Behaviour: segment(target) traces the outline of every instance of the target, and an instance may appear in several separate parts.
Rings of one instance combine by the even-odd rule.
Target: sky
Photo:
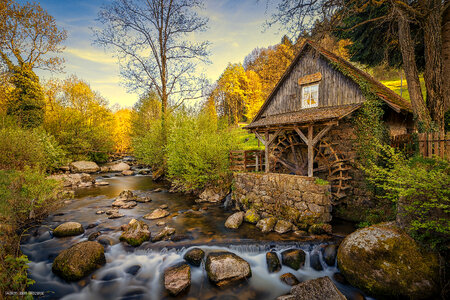
[[[64,44],[66,48],[62,56],[65,60],[65,68],[63,74],[53,74],[43,71],[37,71],[38,75],[45,79],[52,77],[65,78],[73,74],[90,83],[92,89],[97,91],[109,101],[110,105],[118,104],[122,107],[131,107],[138,99],[139,95],[127,92],[126,88],[121,85],[120,70],[116,60],[111,52],[106,52],[100,47],[93,44],[93,37],[91,28],[99,26],[96,21],[98,10],[109,0],[42,0],[37,2],[51,15],[55,18],[58,25],[67,31],[68,37]],[[277,28],[264,29],[264,23],[270,16],[266,8],[266,1],[248,0],[205,0],[205,10],[201,13],[209,17],[208,30],[199,36],[210,42],[211,46],[210,64],[204,66],[205,75],[212,82],[216,81],[229,63],[242,63],[245,57],[256,47],[265,47],[279,43],[282,35]]]

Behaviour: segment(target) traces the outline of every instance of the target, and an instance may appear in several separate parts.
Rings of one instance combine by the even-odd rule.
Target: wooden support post
[[[259,153],[257,152],[255,152],[255,171],[258,172],[259,170]]]
[[[265,147],[265,173],[269,173],[269,146],[267,142],[269,139],[269,133],[267,130],[265,133],[265,142],[266,140]]]
[[[314,159],[313,140],[313,127],[314,126],[310,125],[308,127],[308,139],[307,137],[308,143],[307,142],[308,150],[308,177],[313,177],[313,167]]]

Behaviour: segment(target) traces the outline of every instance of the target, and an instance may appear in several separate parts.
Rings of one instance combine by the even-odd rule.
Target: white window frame
[[[317,83],[308,85],[302,87],[302,108],[307,108],[318,107],[319,99],[319,83]],[[312,95],[315,94],[315,103],[309,103]],[[312,91],[313,88],[318,90],[316,91]]]

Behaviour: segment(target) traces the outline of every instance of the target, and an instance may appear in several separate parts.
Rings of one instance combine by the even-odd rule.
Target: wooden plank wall
[[[286,79],[278,91],[274,96],[271,102],[263,114],[263,116],[274,115],[289,112],[299,111],[301,108],[301,88],[298,84],[298,78],[319,72],[322,74],[322,79],[319,84],[319,107],[333,106],[357,103],[362,103],[365,99],[358,85],[338,71],[332,68],[330,64],[320,56],[314,54],[315,50],[310,49],[304,53],[290,74]]]

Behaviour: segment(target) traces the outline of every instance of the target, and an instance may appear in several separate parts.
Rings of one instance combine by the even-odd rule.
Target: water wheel
[[[330,182],[333,201],[337,203],[346,196],[346,190],[350,189],[349,181],[351,178],[348,173],[351,167],[347,158],[337,150],[336,145],[330,142],[326,139],[322,139],[316,146],[314,150],[314,163],[313,170],[316,174],[325,172],[326,179]],[[287,173],[305,176],[307,175],[307,146],[295,132],[286,132],[276,138],[271,149],[271,168],[270,172]]]

